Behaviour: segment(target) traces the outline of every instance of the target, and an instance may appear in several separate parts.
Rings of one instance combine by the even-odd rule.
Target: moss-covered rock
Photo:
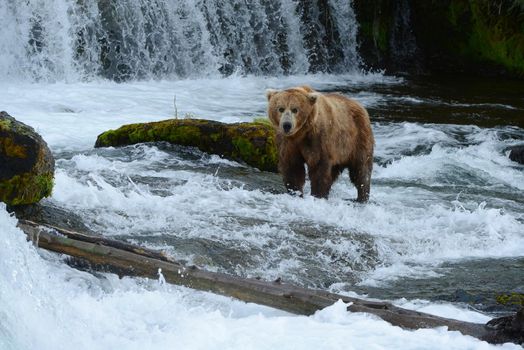
[[[34,129],[16,120],[5,112],[0,112],[0,201],[12,206],[35,203],[46,197],[51,195],[54,175],[54,159],[45,141],[36,133]]]
[[[172,119],[158,122],[124,125],[118,129],[105,132],[98,136],[95,147],[116,147],[139,143],[164,141],[179,145],[196,147],[202,151],[219,155],[227,159],[242,162],[264,171],[276,172],[278,159],[275,141],[275,134],[272,126],[266,122],[257,121],[249,123],[236,123],[228,124],[210,120],[194,119]]]

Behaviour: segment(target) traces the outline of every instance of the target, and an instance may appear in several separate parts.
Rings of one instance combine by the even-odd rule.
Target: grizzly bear
[[[307,165],[309,178],[311,183],[311,194],[316,197],[327,198],[333,183],[344,169],[348,169],[351,182],[355,185],[358,193],[357,202],[366,202],[369,198],[370,186],[373,158],[374,139],[368,114],[364,107],[357,102],[338,94],[322,94],[313,90],[308,85],[280,91],[271,89],[266,92],[268,103],[268,116],[276,131],[279,157],[278,166],[288,192],[302,194],[305,181],[305,164]]]

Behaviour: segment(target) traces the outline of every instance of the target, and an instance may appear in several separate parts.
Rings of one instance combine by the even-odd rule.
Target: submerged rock
[[[80,232],[93,235],[100,235],[85,225],[82,217],[70,210],[58,207],[49,202],[41,202],[29,205],[23,205],[7,208],[10,212],[14,213],[18,220],[26,220],[39,223],[39,224],[57,227],[64,229]]]
[[[118,129],[105,132],[98,136],[95,147],[115,147],[147,142],[167,141],[173,144],[196,147],[204,152],[216,154],[227,159],[242,162],[264,171],[277,172],[277,166],[278,158],[273,127],[267,122],[234,123],[230,124],[210,120],[194,119],[171,119],[164,121],[125,125]]]
[[[490,330],[494,330],[495,332],[484,340],[493,343],[499,343],[512,342],[518,344],[524,345],[524,306],[514,315],[506,316],[493,319],[486,324],[486,328]]]
[[[521,146],[516,146],[511,148],[509,155],[509,158],[513,161],[520,163],[520,164],[524,164],[524,145],[519,145]]]
[[[53,188],[54,166],[54,159],[45,141],[31,127],[16,120],[5,112],[0,112],[0,200],[11,206],[36,203],[45,197],[50,196]]]

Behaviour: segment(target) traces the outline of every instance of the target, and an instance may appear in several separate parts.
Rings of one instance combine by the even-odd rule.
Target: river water
[[[494,311],[504,309],[493,304],[495,295],[502,292],[521,291],[524,244],[524,178],[523,167],[507,159],[507,147],[520,143],[524,136],[521,119],[524,112],[524,100],[515,93],[515,82],[472,80],[440,82],[412,80],[375,74],[300,76],[278,78],[244,77],[117,84],[105,81],[67,84],[12,84],[3,86],[1,106],[15,117],[35,127],[49,143],[57,159],[56,186],[52,197],[44,203],[78,213],[88,227],[102,234],[163,250],[177,259],[212,270],[272,280],[276,278],[306,286],[342,292],[354,291],[378,298],[404,297],[467,302],[478,308]],[[376,141],[375,161],[370,204],[362,205],[352,202],[356,194],[345,173],[335,184],[329,200],[314,199],[306,186],[306,198],[299,199],[286,195],[279,175],[263,172],[195,150],[164,144],[139,145],[116,149],[93,149],[96,136],[103,131],[127,123],[157,120],[173,117],[175,94],[179,117],[209,118],[225,122],[248,121],[265,114],[264,89],[296,85],[306,83],[322,91],[338,91],[361,101],[370,110]],[[499,124],[506,119],[515,126]]]
[[[456,318],[469,307],[492,314],[468,314],[464,319],[482,321],[507,309],[494,303],[497,292],[522,292],[524,259],[524,177],[523,166],[509,161],[506,149],[524,139],[523,126],[497,125],[504,117],[518,121],[524,110],[523,98],[488,88],[478,93],[479,82],[462,82],[464,93],[469,86],[473,93],[454,97],[445,85],[373,74],[296,76],[283,78],[241,77],[210,79],[116,83],[101,80],[84,83],[21,83],[1,84],[0,105],[18,119],[34,127],[48,142],[57,160],[54,195],[42,203],[76,213],[90,229],[108,236],[163,250],[173,257],[210,270],[271,280],[281,277],[285,281],[309,287],[392,300],[404,305]],[[173,117],[175,94],[179,117],[209,118],[225,122],[248,121],[265,114],[264,89],[297,85],[307,83],[322,91],[338,91],[358,99],[369,109],[376,139],[376,151],[370,204],[362,205],[352,202],[356,194],[345,173],[336,183],[328,200],[311,198],[307,184],[303,200],[285,194],[280,177],[194,150],[166,144],[136,145],[122,148],[93,149],[97,134],[126,123],[151,121]],[[129,328],[125,330],[106,329],[106,338],[96,339],[102,328],[90,324],[79,347],[102,347],[108,344],[124,344],[128,334],[141,339],[137,344],[151,344],[154,339],[133,328],[147,323],[170,340],[174,331],[162,322],[177,324],[195,322],[199,328],[221,309],[219,324],[227,328],[229,313],[248,317],[232,328],[244,328],[254,314],[262,312],[266,323],[280,318],[264,308],[251,308],[178,289],[166,292],[141,280],[119,281],[107,276],[89,276],[60,265],[55,256],[37,256],[20,241],[2,257],[13,263],[5,265],[2,298],[28,307],[2,309],[10,318],[2,322],[6,348],[22,348],[27,339],[12,330],[24,332],[11,317],[28,319],[35,308],[46,314],[35,321],[53,324],[77,320],[63,332],[76,332],[79,322],[88,322],[92,308],[99,309],[98,322],[110,316]],[[135,318],[143,301],[156,308],[165,302],[173,308],[171,297],[182,303],[185,314],[203,297],[205,301],[199,315],[172,319],[161,312],[147,311],[152,319],[133,323],[126,321],[129,311]],[[30,274],[23,299],[9,293],[17,288],[21,275]],[[54,300],[73,296],[65,311]],[[437,343],[428,346],[443,347],[449,339],[439,333]],[[419,338],[403,335],[415,347]],[[279,338],[286,345],[296,344],[293,339]],[[385,341],[398,340],[396,335],[388,333]],[[511,87],[512,82],[500,82],[498,88]],[[301,330],[308,333],[311,327],[308,320]],[[46,279],[59,280],[49,289]],[[362,344],[376,344],[369,337]],[[13,278],[9,265],[19,274]],[[167,342],[160,342],[160,348],[168,348]],[[12,222],[5,230],[15,230]],[[283,321],[288,327],[296,321]],[[328,323],[336,323],[330,314]],[[262,348],[256,340],[252,346]]]
[[[90,229],[104,235],[161,250],[175,258],[214,271],[272,280],[280,277],[286,282],[364,297],[392,300],[397,305],[473,322],[483,322],[512,308],[495,304],[496,293],[524,292],[524,167],[508,160],[508,148],[524,140],[524,83],[491,79],[444,77],[406,78],[361,72],[356,42],[358,27],[350,2],[330,0],[323,6],[304,7],[299,0],[273,0],[264,2],[143,0],[107,1],[39,0],[17,1],[0,2],[0,17],[4,19],[0,33],[0,109],[35,128],[48,143],[57,161],[53,196],[41,204],[73,213]],[[308,349],[331,348],[445,349],[492,348],[485,343],[442,329],[407,332],[367,315],[345,313],[345,305],[337,304],[310,317],[296,317],[276,310],[143,279],[119,278],[110,274],[80,272],[65,265],[63,257],[34,249],[26,240],[2,204],[0,208],[0,349],[164,349],[177,348]],[[266,114],[265,89],[290,87],[305,84],[324,92],[339,92],[358,100],[370,111],[376,146],[370,203],[363,205],[351,201],[357,196],[345,173],[337,180],[327,201],[310,197],[308,183],[303,200],[286,194],[278,174],[266,173],[195,150],[162,143],[103,149],[92,148],[98,134],[126,123],[155,121],[175,117],[174,101],[179,118],[204,118],[227,122],[249,121]]]

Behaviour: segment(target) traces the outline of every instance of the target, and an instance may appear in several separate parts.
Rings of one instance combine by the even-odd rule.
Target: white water
[[[1,286],[0,291],[0,348],[5,350],[42,349],[101,349],[114,348],[137,349],[271,349],[359,349],[363,348],[414,349],[444,348],[449,349],[487,349],[493,347],[475,339],[441,329],[432,330],[404,331],[368,315],[346,313],[344,304],[340,302],[309,317],[298,317],[263,307],[239,302],[213,295],[165,285],[152,281],[125,279],[119,280],[109,275],[97,277],[68,268],[54,257],[43,257],[26,241],[22,232],[15,228],[16,220],[6,214],[4,205],[0,204],[0,229],[3,235],[3,243],[0,247],[2,262],[0,269]],[[451,307],[433,308],[433,312],[457,316],[461,311]],[[485,322],[487,318],[480,318],[472,313],[462,313],[461,318]],[[430,311],[431,307],[418,303],[405,306]],[[519,346],[506,344],[503,349],[515,349]]]
[[[330,200],[298,199],[247,185],[221,174],[229,168],[244,169],[240,165],[214,157],[185,158],[175,152],[151,146],[138,146],[123,152],[113,149],[94,154],[91,148],[98,133],[125,123],[157,120],[173,116],[173,97],[176,93],[179,114],[193,113],[197,116],[229,122],[247,120],[265,113],[264,88],[310,83],[319,89],[334,89],[338,86],[399,83],[396,79],[373,76],[316,76],[281,78],[238,78],[126,83],[97,82],[66,84],[1,84],[0,105],[18,119],[35,127],[60,157],[57,161],[56,186],[50,203],[70,209],[82,216],[89,226],[108,235],[119,234],[150,246],[165,249],[174,256],[212,269],[271,279],[282,275],[287,280],[308,285],[332,284],[332,290],[351,290],[351,281],[370,287],[408,276],[417,278],[439,275],[438,264],[477,258],[523,256],[522,205],[482,193],[485,189],[501,195],[523,190],[524,174],[510,163],[499,149],[515,141],[500,139],[499,134],[513,131],[462,126],[405,123],[395,124],[374,124],[377,146],[371,203],[362,207],[347,201],[356,195],[345,174],[334,186]],[[225,298],[136,279],[117,280],[114,276],[97,277],[70,269],[50,255],[39,256],[24,239],[2,207],[0,211],[0,226],[7,242],[0,248],[3,263],[0,269],[0,349],[109,348],[276,348],[344,348],[435,349],[491,348],[487,344],[444,330],[402,331],[372,317],[342,312],[343,305],[335,305],[311,317],[296,317],[258,306],[248,305]],[[181,240],[203,239],[238,251],[245,266],[211,261],[203,252],[181,251],[168,243],[170,238]],[[489,317],[449,305],[397,302],[401,305],[482,323]],[[368,108],[384,99],[371,93],[359,95]],[[366,240],[353,239],[352,232],[362,233]],[[417,145],[427,151],[410,155]],[[318,231],[321,236],[313,239],[307,235]],[[161,241],[147,241],[152,237],[162,237]]]
[[[303,7],[295,0],[246,1],[242,0],[200,0],[196,1],[154,0],[86,1],[64,0],[31,0],[25,1],[5,0],[0,3],[2,27],[0,34],[0,79],[66,81],[85,80],[100,76],[116,79],[218,76],[222,73],[277,74],[287,73],[302,74],[312,71],[332,71],[341,72],[356,71],[360,62],[356,50],[357,23],[350,2],[328,1],[334,28],[326,28],[320,21],[326,18],[316,5]],[[335,37],[331,31],[342,34]],[[308,17],[306,23],[300,19]]]
[[[356,89],[355,97],[368,107],[393,103],[429,103],[418,96],[396,97],[373,92],[373,85],[400,85],[401,79],[356,73],[360,62],[356,49],[357,27],[350,1],[329,0],[331,28],[316,20],[325,15],[316,4],[303,9],[297,0],[245,1],[240,0],[150,1],[3,0],[0,4],[0,108],[35,128],[49,144],[57,158],[56,183],[53,196],[44,203],[75,211],[91,229],[165,251],[177,258],[215,270],[270,279],[280,277],[299,284],[347,292],[355,286],[385,286],[398,278],[440,276],[442,264],[476,259],[522,257],[524,246],[522,198],[517,195],[524,187],[524,173],[507,159],[502,150],[524,136],[521,129],[402,123],[373,123],[377,144],[371,202],[363,207],[348,201],[356,195],[345,173],[334,187],[329,201],[283,195],[278,176],[260,173],[231,161],[168,147],[143,145],[119,150],[92,150],[97,134],[126,123],[151,121],[173,117],[175,95],[179,117],[194,116],[227,122],[246,121],[265,114],[264,90],[308,83],[321,90]],[[67,267],[58,256],[33,249],[0,203],[0,349],[224,349],[298,349],[485,349],[493,346],[443,329],[407,332],[367,315],[347,313],[341,302],[310,317],[297,317],[271,309],[153,281],[87,274]],[[489,317],[456,305],[398,300],[398,305],[473,322],[485,322]],[[114,83],[99,77],[118,80],[158,78],[167,80]],[[347,75],[298,75],[314,71],[342,72]],[[291,77],[267,78],[259,75],[291,73]]]

